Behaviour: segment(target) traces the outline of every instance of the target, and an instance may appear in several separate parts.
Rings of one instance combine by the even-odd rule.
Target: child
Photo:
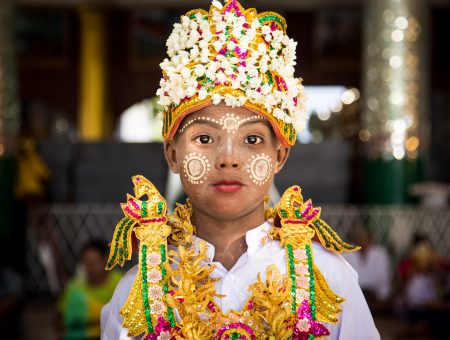
[[[104,304],[108,302],[111,298],[115,288],[122,276],[120,272],[106,272],[102,269],[108,255],[108,248],[105,242],[98,240],[93,240],[84,246],[80,257],[81,271],[73,278],[68,282],[58,302],[58,310],[60,314],[63,333],[62,338],[68,340],[92,340],[100,338],[100,329],[99,325],[101,310]]]
[[[244,10],[236,0],[230,0],[224,5],[214,1],[209,12],[195,9],[182,17],[167,41],[169,58],[161,64],[164,76],[158,93],[164,109],[164,124],[163,131],[165,156],[172,171],[179,174],[188,199],[185,205],[178,205],[171,216],[166,215],[166,202],[153,185],[142,176],[134,176],[135,198],[129,195],[122,207],[126,216],[118,225],[114,234],[107,270],[131,257],[130,235],[133,230],[140,241],[139,265],[130,270],[119,284],[111,301],[102,311],[102,339],[128,339],[132,337],[151,339],[310,339],[328,336],[332,339],[380,339],[353,270],[337,252],[358,249],[343,242],[326,223],[319,218],[320,209],[313,207],[311,201],[304,202],[298,186],[289,187],[275,208],[265,208],[266,195],[276,175],[284,166],[300,125],[303,94],[300,80],[294,77],[295,43],[286,36],[284,19],[272,11],[258,14],[255,9]]]

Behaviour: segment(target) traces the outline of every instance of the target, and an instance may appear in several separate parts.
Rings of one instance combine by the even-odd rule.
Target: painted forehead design
[[[205,121],[214,123],[220,126],[229,133],[235,133],[239,128],[243,124],[249,121],[254,120],[263,120],[262,116],[254,115],[246,118],[242,118],[238,116],[233,113],[225,113],[221,118],[217,119],[209,117],[203,116],[197,117],[190,120],[185,123],[179,131],[180,134],[190,125],[197,121]]]

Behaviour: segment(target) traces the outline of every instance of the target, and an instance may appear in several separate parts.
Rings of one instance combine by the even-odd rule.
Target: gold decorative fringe
[[[315,229],[321,243],[326,249],[334,252],[341,253],[344,251],[350,252],[359,250],[360,248],[359,246],[351,245],[343,241],[338,235],[325,221],[319,219],[313,222],[314,229]]]

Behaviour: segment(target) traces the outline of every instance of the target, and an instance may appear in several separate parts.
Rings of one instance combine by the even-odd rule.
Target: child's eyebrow
[[[194,118],[188,121],[179,129],[179,133],[181,133],[189,126],[193,124],[197,124],[208,125],[215,128],[225,129],[230,132],[228,127],[226,125],[226,119],[235,118],[238,124],[232,130],[236,130],[241,127],[251,124],[256,124],[262,121],[264,122],[265,120],[263,117],[256,115],[250,117],[244,118],[236,117],[236,116],[217,119],[203,116],[202,117]]]

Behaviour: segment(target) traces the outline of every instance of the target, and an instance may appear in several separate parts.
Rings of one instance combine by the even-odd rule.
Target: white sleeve
[[[135,278],[137,271],[137,266],[133,266],[125,275],[118,284],[112,297],[109,303],[104,306],[101,313],[101,340],[132,340],[138,338],[129,337],[127,336],[128,330],[122,326],[123,318],[120,314],[120,310],[125,303],[127,299]]]
[[[331,324],[327,323],[326,326],[330,332],[330,336],[325,339],[330,340],[345,340],[352,339],[379,340],[380,336],[374,323],[373,319],[358,282],[358,276],[356,272],[345,260],[341,255],[328,252],[322,247],[313,243],[316,263],[333,291],[345,299],[344,303],[341,305],[342,311],[338,317],[340,322],[336,324]]]
[[[335,331],[340,335],[335,339],[343,340],[354,339],[377,340],[381,338],[375,325],[371,314],[360,287],[359,286],[356,272],[352,273],[349,270],[344,278],[343,276],[345,286],[342,295],[345,299],[345,301],[342,305],[342,312],[339,317],[340,321],[339,325],[332,325],[339,329]],[[332,330],[329,331],[333,334]]]

